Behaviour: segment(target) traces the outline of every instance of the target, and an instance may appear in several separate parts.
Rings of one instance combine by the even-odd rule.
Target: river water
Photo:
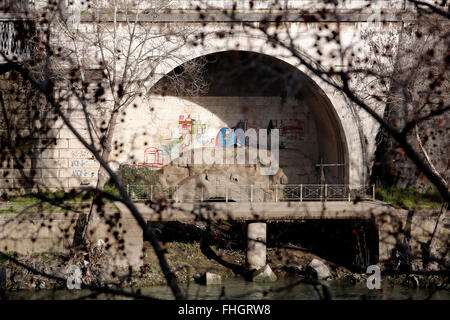
[[[298,284],[286,281],[278,281],[274,283],[266,284],[262,284],[247,282],[241,279],[227,279],[220,285],[205,286],[193,283],[181,285],[183,291],[188,299],[240,299],[282,299],[315,300],[319,299],[319,295],[312,285],[302,283]],[[402,300],[406,299],[421,300],[425,299],[442,300],[450,300],[450,290],[441,290],[437,291],[429,289],[417,288],[411,288],[399,285],[391,286],[386,285],[380,290],[369,290],[364,283],[359,283],[355,285],[337,281],[325,281],[333,299],[340,300],[376,299],[377,300],[384,299]],[[8,299],[57,299],[59,300],[84,298],[93,292],[86,290],[40,290],[38,291],[25,291],[9,292]],[[169,286],[153,286],[142,289],[142,293],[156,298],[165,299],[173,299]],[[121,297],[102,294],[96,297],[98,299],[121,299]]]

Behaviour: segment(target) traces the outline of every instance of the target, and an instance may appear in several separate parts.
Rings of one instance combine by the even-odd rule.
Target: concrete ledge
[[[349,10],[349,12],[329,13],[328,16],[322,17],[317,13],[300,13],[301,10],[290,10],[290,12],[281,11],[279,12],[235,12],[232,18],[229,14],[224,14],[221,12],[210,12],[202,10],[201,13],[195,12],[183,12],[161,13],[156,16],[150,14],[148,15],[143,14],[139,15],[139,22],[168,23],[194,23],[213,22],[218,23],[259,22],[263,21],[272,22],[280,21],[281,22],[367,22],[373,14],[372,12],[362,13]],[[393,22],[409,21],[414,19],[413,14],[400,10],[387,13],[380,14],[382,21]],[[101,14],[96,19],[90,14],[81,15],[81,22],[85,23],[89,23],[98,19],[103,22],[113,22],[115,17],[111,14]],[[120,22],[133,21],[134,15],[119,14],[116,19]]]
[[[69,253],[73,241],[78,218],[86,213],[72,213],[13,214],[0,214],[0,251],[8,252],[13,251],[23,255],[49,252],[56,253]],[[94,244],[96,240],[101,239],[109,246],[108,252],[114,266],[125,267],[131,266],[140,267],[143,261],[143,239],[142,230],[131,215],[120,213],[119,217],[115,208],[109,207],[103,218],[97,217],[97,222],[90,225],[90,239]]]
[[[393,215],[401,217],[407,217],[407,210],[398,210],[379,202],[360,202],[356,204],[352,202],[340,201],[331,201],[329,202],[273,202],[245,203],[241,202],[217,203],[177,203],[170,205],[160,213],[151,208],[143,203],[135,203],[137,208],[147,221],[191,221],[198,220],[199,218],[211,220],[291,220],[314,219],[370,219],[385,214]],[[127,208],[121,203],[115,203],[121,212],[129,212]],[[433,213],[424,212],[425,216]]]

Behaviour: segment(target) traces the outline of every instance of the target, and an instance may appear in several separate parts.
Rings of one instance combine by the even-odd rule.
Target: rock
[[[267,264],[262,268],[260,269],[255,271],[253,275],[253,281],[256,282],[275,282],[277,279],[277,277],[268,264]]]
[[[194,275],[194,280],[199,283],[205,285],[214,285],[221,284],[221,277],[220,275],[208,272],[207,272],[201,276],[198,274]]]
[[[312,275],[313,278],[320,280],[326,279],[331,277],[331,274],[326,264],[319,260],[315,259],[314,259],[308,264],[307,269],[307,273],[311,275]]]
[[[420,283],[418,279],[415,275],[408,275],[405,280],[404,279],[403,285],[414,288],[418,288],[420,285]]]
[[[302,269],[300,265],[300,267],[291,265],[284,268],[287,273],[294,275],[299,275],[303,274],[303,270]],[[279,269],[281,269],[283,267],[280,265]]]
[[[221,284],[221,276],[217,274],[207,272],[206,275],[206,283],[207,285],[216,284]]]

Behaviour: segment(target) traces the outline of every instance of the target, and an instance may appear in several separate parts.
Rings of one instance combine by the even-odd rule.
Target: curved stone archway
[[[206,62],[204,78],[208,83],[208,90],[199,96],[180,95],[176,90],[171,90],[169,79],[184,66],[182,65],[171,71],[154,86],[147,98],[148,104],[142,105],[127,114],[126,126],[143,129],[142,140],[137,133],[123,144],[133,146],[126,154],[133,153],[135,162],[153,166],[162,173],[164,184],[168,185],[189,183],[194,186],[205,177],[201,176],[207,170],[210,176],[217,175],[217,167],[205,166],[201,167],[173,165],[169,148],[179,145],[192,149],[192,139],[200,139],[203,147],[224,147],[216,140],[221,130],[241,128],[245,130],[249,128],[280,129],[280,170],[275,178],[255,177],[256,168],[246,165],[246,169],[230,168],[220,168],[227,178],[238,180],[245,185],[254,184],[265,185],[279,183],[301,184],[320,183],[341,184],[350,182],[350,158],[345,129],[342,124],[339,116],[327,95],[312,79],[293,66],[277,58],[254,52],[230,50],[213,53],[202,57]],[[338,164],[343,166],[327,167],[322,177],[319,163],[328,164]],[[193,134],[190,141],[183,140],[182,136],[185,129]],[[147,117],[147,125],[141,123]],[[219,177],[218,184],[224,184]],[[127,162],[124,158],[118,162]],[[142,142],[145,148],[139,147]]]
[[[215,33],[211,33],[205,38],[202,46],[186,46],[174,55],[178,59],[172,59],[160,65],[156,71],[157,76],[144,85],[147,88],[151,88],[167,74],[181,65],[193,59],[213,54],[236,50],[252,52],[272,57],[298,70],[311,80],[311,85],[316,88],[322,97],[327,101],[329,117],[334,118],[341,124],[341,131],[340,133],[346,142],[346,150],[352,150],[348,154],[346,165],[346,170],[348,174],[344,182],[353,185],[364,185],[366,182],[368,164],[367,145],[368,137],[374,137],[378,126],[369,119],[365,119],[364,127],[361,121],[359,113],[343,94],[339,92],[301,65],[299,66],[296,58],[287,50],[279,47],[274,47],[269,43],[258,37],[250,34],[244,34],[230,38],[221,38],[216,36]],[[140,103],[152,105],[154,103],[145,99]],[[342,145],[336,148],[342,150],[344,146]],[[309,54],[309,50],[305,47],[306,52]],[[311,48],[311,55],[314,55]],[[334,133],[328,132],[327,135]]]

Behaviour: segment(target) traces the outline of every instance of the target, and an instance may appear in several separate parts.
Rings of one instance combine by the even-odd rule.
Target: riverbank
[[[25,256],[14,255],[14,258],[40,272],[63,278],[69,277],[68,268],[73,265],[80,267],[83,282],[89,284],[106,285],[119,288],[141,288],[162,285],[166,283],[153,250],[149,245],[145,246],[144,264],[139,270],[113,269],[107,265],[107,257],[97,256],[95,261],[92,256],[89,261],[83,259],[79,264],[76,257],[67,255],[49,254],[37,254]],[[245,254],[244,250],[223,249],[212,246],[206,247],[198,242],[188,243],[172,242],[164,244],[167,258],[179,283],[187,283],[194,282],[194,275],[210,272],[220,275],[223,280],[237,278],[246,278],[245,263]],[[293,245],[286,249],[268,249],[268,263],[280,281],[299,280],[308,278],[307,267],[312,259],[322,259],[313,253],[305,252]],[[59,281],[35,274],[9,261],[0,262],[6,269],[7,283],[7,290],[13,291],[22,290],[63,289],[67,287],[67,282]],[[450,290],[450,280],[448,275],[391,274],[382,276],[382,285],[398,285],[414,287]],[[366,281],[368,275],[361,273],[356,273],[328,261],[324,261],[330,272],[331,276],[328,280],[337,281],[351,285],[360,285]]]

